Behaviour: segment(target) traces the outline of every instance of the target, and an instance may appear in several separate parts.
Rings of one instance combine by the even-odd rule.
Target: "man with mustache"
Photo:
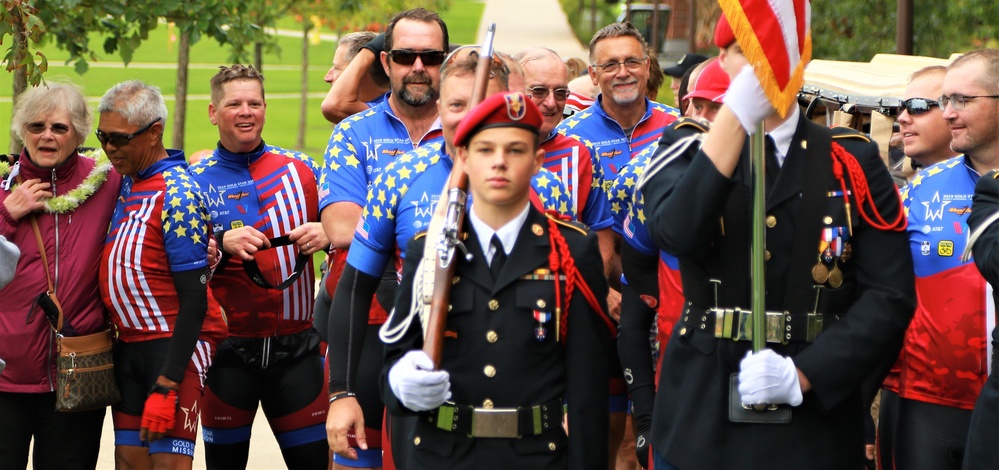
[[[390,20],[385,35],[385,46],[379,57],[390,82],[390,94],[384,102],[340,122],[333,131],[325,155],[325,164],[319,190],[321,217],[325,231],[334,249],[325,285],[324,300],[331,298],[341,271],[371,183],[380,175],[384,166],[407,151],[442,140],[441,127],[436,104],[439,95],[440,69],[448,48],[449,39],[446,25],[436,13],[422,8],[400,12]],[[342,337],[329,338],[330,391],[331,397],[343,392],[356,392],[357,384],[351,383],[356,374],[351,370],[351,339],[349,331],[343,331]],[[367,449],[359,453],[358,457],[365,467],[382,467],[380,444],[370,438],[381,434],[381,405],[367,407],[368,415],[363,417],[367,427]],[[372,304],[369,324],[376,325],[384,322],[387,310],[377,301]],[[356,398],[350,397],[341,402],[351,404],[351,411],[356,417],[362,413]],[[370,378],[360,377],[356,382],[374,385],[378,371],[372,369]],[[381,348],[377,341],[369,341],[370,347]],[[324,333],[325,324],[317,327]]]
[[[559,133],[591,144],[602,167],[606,190],[622,166],[648,147],[655,147],[665,128],[679,117],[679,110],[647,99],[646,92],[650,69],[650,62],[656,59],[647,55],[646,43],[642,34],[628,22],[610,24],[597,32],[589,43],[589,75],[594,86],[599,86],[600,92],[592,106],[562,121],[556,128]],[[615,451],[623,437],[627,408],[627,393],[622,371],[614,372],[611,387],[612,402],[610,410],[612,416],[611,437],[618,442],[610,444]],[[619,292],[620,256],[616,255],[609,265],[612,296],[609,300],[609,313],[616,319],[620,317],[620,296]],[[615,234],[614,244],[619,248],[621,237]]]

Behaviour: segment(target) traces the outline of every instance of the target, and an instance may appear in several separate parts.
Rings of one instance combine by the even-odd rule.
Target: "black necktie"
[[[778,176],[780,169],[780,165],[778,161],[776,148],[774,139],[768,134],[765,139],[765,151],[766,159],[765,166],[767,189],[768,194],[770,189],[773,186]]]
[[[490,266],[491,271],[494,279],[498,279],[498,275],[507,258],[507,255],[504,250],[502,243],[496,234],[494,234],[490,241],[495,250]]]

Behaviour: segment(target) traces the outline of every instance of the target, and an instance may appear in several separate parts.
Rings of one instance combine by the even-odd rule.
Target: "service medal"
[[[830,276],[830,271],[821,261],[812,267],[812,272],[813,280],[817,283],[822,284],[826,283]]]
[[[828,276],[828,280],[829,284],[832,288],[836,288],[840,287],[843,283],[843,274],[841,270],[839,270],[838,266],[834,265],[833,269],[829,272]]]

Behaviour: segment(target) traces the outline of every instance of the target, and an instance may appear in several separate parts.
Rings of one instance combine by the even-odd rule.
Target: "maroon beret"
[[[457,147],[462,147],[466,145],[473,135],[485,129],[499,127],[518,127],[538,133],[542,122],[542,114],[535,104],[522,93],[518,92],[508,92],[493,94],[477,105],[466,115],[457,128],[453,143]]]

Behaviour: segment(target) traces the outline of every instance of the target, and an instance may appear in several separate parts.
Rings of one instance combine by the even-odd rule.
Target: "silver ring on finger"
[[[311,243],[309,242],[307,242],[305,246],[306,249],[311,249]]]

